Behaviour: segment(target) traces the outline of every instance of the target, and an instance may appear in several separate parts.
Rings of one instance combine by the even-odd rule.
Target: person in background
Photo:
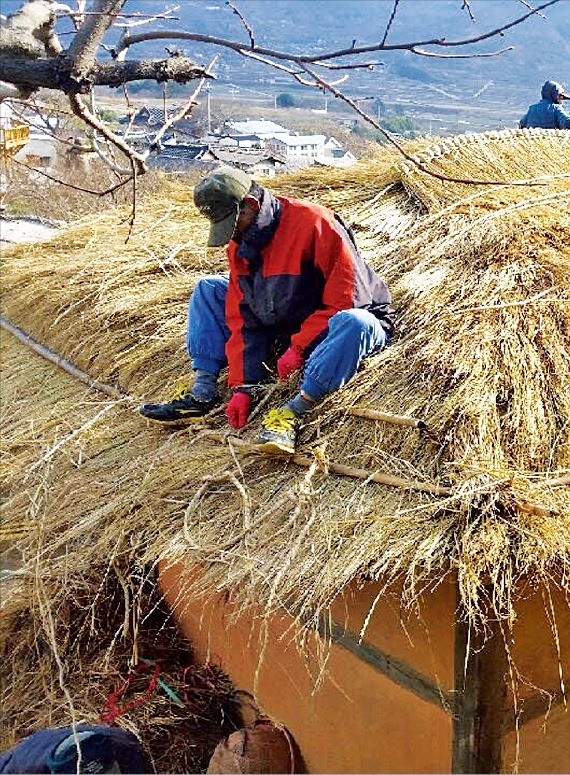
[[[267,451],[293,453],[300,422],[323,397],[348,383],[365,357],[385,347],[393,332],[394,313],[387,285],[360,257],[351,230],[335,212],[317,204],[273,194],[240,170],[222,166],[199,183],[194,190],[194,203],[211,222],[208,246],[228,245],[229,278],[219,274],[199,280],[190,299],[187,334],[187,345],[196,378],[190,391],[166,404],[144,404],[140,410],[144,417],[161,423],[197,422],[220,402],[217,377],[227,361],[229,368],[228,383],[233,392],[225,413],[231,426],[238,429],[245,425],[260,387],[272,375],[267,365],[276,356],[277,375],[282,381],[303,368],[300,391],[283,405],[264,414],[258,443]]]
[[[116,727],[77,725],[74,730],[71,726],[38,730],[21,741],[17,746],[0,754],[0,773],[152,773],[153,769],[137,738],[129,731]],[[78,746],[82,754],[79,758]]]
[[[541,92],[541,98],[540,102],[534,104],[529,107],[526,114],[522,117],[519,123],[519,128],[546,128],[565,129],[570,128],[570,115],[561,107],[560,103],[564,100],[570,99],[570,97],[564,93],[563,87],[554,81],[547,81],[543,86]]]

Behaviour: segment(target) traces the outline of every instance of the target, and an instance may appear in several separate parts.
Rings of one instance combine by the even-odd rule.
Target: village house
[[[145,104],[135,113],[131,123],[136,126],[144,126],[152,127],[156,129],[160,128],[164,122],[165,110],[161,107],[150,107]],[[176,103],[172,103],[166,110],[167,118],[171,118],[180,109],[180,105]],[[120,123],[130,123],[132,118],[125,116],[120,119]]]
[[[289,130],[272,121],[263,119],[259,120],[226,121],[227,133],[233,136],[256,136],[263,142],[273,138],[277,138],[286,137],[290,134]]]
[[[193,169],[210,169],[216,162],[239,168],[256,177],[273,177],[276,173],[285,169],[285,160],[261,149],[252,150],[229,146],[219,147],[206,144],[164,144],[160,152],[151,154],[148,161],[150,167],[164,170],[168,172],[183,172]]]
[[[254,178],[261,177],[272,177],[279,172],[286,171],[286,163],[283,158],[263,150],[253,150],[247,151],[240,149],[225,148],[223,149],[213,149],[213,152],[219,161],[225,164],[242,169]]]
[[[252,134],[239,134],[235,132],[231,132],[222,134],[210,133],[201,137],[202,142],[208,142],[209,145],[220,147],[232,147],[244,149],[260,149],[264,147],[264,141],[258,135]]]
[[[317,163],[325,166],[344,167],[356,162],[356,156],[346,151],[336,138],[320,134],[311,135],[294,133],[273,121],[263,119],[255,120],[245,119],[227,121],[221,131],[208,132],[198,137],[194,133],[196,128],[187,120],[176,123],[162,141],[162,148],[160,154],[153,154],[149,160],[150,166],[172,172],[182,172],[195,167],[209,169],[215,161],[242,169],[254,176],[271,177],[278,173]],[[156,108],[143,105],[132,118],[124,117],[120,120],[122,124],[129,123],[128,139],[141,149],[145,148],[154,134],[163,126],[165,113],[162,107]],[[166,116],[171,116],[178,105],[166,110]]]
[[[212,164],[202,164],[205,162],[214,162],[218,159],[208,145],[165,144],[159,153],[153,153],[148,158],[148,165],[152,168],[164,170],[168,172],[184,172],[194,168],[205,169],[209,168]]]
[[[48,169],[55,165],[58,157],[58,143],[55,137],[51,133],[55,128],[49,117],[45,116],[31,116],[25,117],[29,127],[29,138],[27,144],[17,153],[16,158],[33,166]]]
[[[338,167],[345,167],[350,166],[357,161],[356,156],[349,151],[345,150],[341,143],[335,138],[331,136],[324,144],[324,155],[315,159],[315,163],[325,166]]]
[[[289,135],[271,138],[266,141],[266,145],[269,150],[282,156],[288,161],[292,161],[303,162],[307,164],[313,164],[316,158],[324,156],[324,150],[326,135]]]

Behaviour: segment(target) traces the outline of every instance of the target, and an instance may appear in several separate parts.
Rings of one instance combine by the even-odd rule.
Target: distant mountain
[[[517,101],[528,101],[535,98],[543,81],[550,77],[570,85],[570,0],[562,1],[497,37],[470,47],[474,53],[488,53],[512,45],[515,49],[497,57],[471,59],[434,59],[403,52],[384,52],[376,57],[387,63],[384,70],[402,78],[402,89],[406,88],[406,80],[438,85],[451,79],[468,93],[473,93],[491,80],[495,86],[491,91],[496,99],[509,99],[515,90]],[[371,44],[382,39],[394,5],[393,0],[235,0],[236,4],[252,28],[256,43],[278,49],[310,53],[347,47],[355,40],[357,45]],[[392,43],[443,37],[450,41],[480,35],[526,13],[528,8],[518,0],[469,0],[475,22],[471,19],[461,0],[401,0],[387,40]],[[182,0],[178,15],[181,22],[164,24],[236,40],[248,41],[248,35],[239,17],[221,0]],[[127,7],[132,11],[150,12],[164,8],[165,3],[155,0],[128,0]],[[180,42],[178,47],[205,60],[210,52],[186,42]],[[230,53],[224,53],[222,61],[242,69]],[[152,48],[165,50],[163,41]],[[364,79],[369,89],[371,80],[369,76]],[[224,71],[224,77],[231,78],[231,72]],[[355,84],[360,78],[353,74],[352,80]],[[380,68],[375,75],[376,83],[379,79]],[[450,47],[445,53],[454,53]]]
[[[399,88],[404,95],[409,88],[424,87],[433,94],[443,90],[448,99],[463,103],[477,99],[483,104],[503,102],[524,110],[529,102],[537,98],[541,84],[549,77],[570,86],[570,0],[562,0],[544,12],[490,40],[471,46],[472,53],[489,53],[508,46],[515,49],[497,57],[466,59],[441,59],[418,56],[408,52],[385,52],[371,57],[386,64],[371,72],[353,72],[346,88],[352,94],[385,96],[387,88],[392,96]],[[371,44],[382,39],[394,5],[393,0],[233,0],[251,26],[256,43],[279,50],[311,53],[348,47],[355,41],[357,46]],[[449,41],[480,35],[526,13],[526,4],[516,0],[470,0],[469,6],[476,20],[472,21],[462,0],[401,0],[387,39],[388,43],[445,37]],[[179,21],[156,21],[151,28],[173,29],[178,28],[248,42],[248,33],[238,15],[222,0],[177,0]],[[221,82],[260,84],[275,76],[279,84],[287,83],[288,76],[246,60],[226,50],[222,54],[217,72]],[[187,41],[156,41],[138,46],[131,56],[164,55],[166,46],[183,51],[203,62],[209,62],[215,49]],[[167,0],[128,0],[123,10],[127,13],[159,13],[172,4]],[[2,13],[9,13],[21,4],[19,0],[2,0]],[[448,48],[445,53],[459,53],[458,49]],[[60,22],[69,28],[69,21]]]

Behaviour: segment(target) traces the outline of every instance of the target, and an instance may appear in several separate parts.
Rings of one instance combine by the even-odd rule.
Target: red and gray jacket
[[[229,383],[231,387],[265,381],[269,375],[266,363],[277,341],[284,347],[295,346],[306,358],[315,346],[326,337],[329,318],[339,311],[354,308],[366,309],[376,316],[388,333],[392,333],[394,317],[390,293],[385,283],[367,264],[359,254],[351,231],[332,210],[312,203],[282,196],[276,197],[264,188],[261,209],[256,221],[244,234],[240,245],[232,240],[227,247],[230,275],[229,289],[226,300],[226,322],[231,334],[226,346],[229,369]]]

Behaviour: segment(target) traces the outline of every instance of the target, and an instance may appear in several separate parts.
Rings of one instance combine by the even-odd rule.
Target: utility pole
[[[207,96],[207,129],[208,133],[211,133],[211,88],[207,84],[205,88]]]

